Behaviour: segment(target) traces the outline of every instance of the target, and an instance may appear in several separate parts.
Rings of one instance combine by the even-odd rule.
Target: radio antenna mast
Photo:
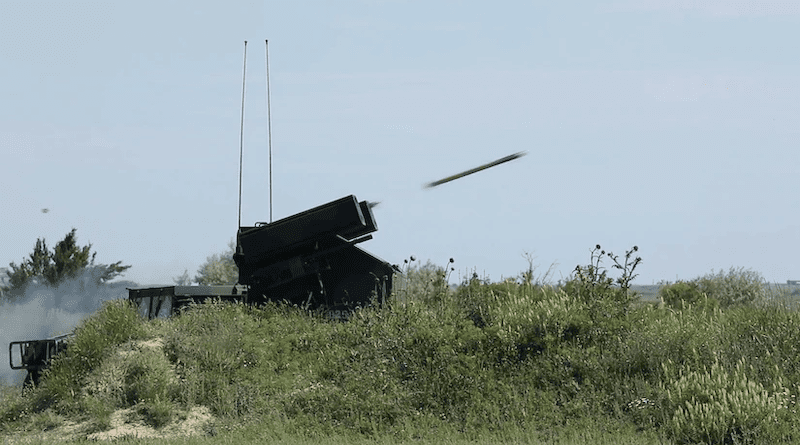
[[[243,129],[244,121],[245,99],[245,87],[246,65],[246,48],[247,42],[245,39],[244,44],[244,50],[243,73],[241,111],[240,134],[240,153],[239,176],[239,196],[238,219],[238,226],[241,227],[242,190],[242,169],[243,147]]]
[[[270,224],[273,220],[273,204],[272,206],[273,198],[272,173],[272,156],[271,133],[271,123],[270,90],[269,61],[268,40],[265,40],[266,54],[266,71],[267,93],[268,121],[268,136],[269,158],[269,195],[270,217]]]

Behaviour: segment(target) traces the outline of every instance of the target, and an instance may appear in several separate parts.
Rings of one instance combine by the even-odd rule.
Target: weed
[[[34,414],[31,419],[31,429],[34,431],[50,431],[63,423],[64,418],[51,410],[49,409],[39,413]]]
[[[634,271],[642,261],[640,257],[631,258],[634,252],[639,251],[637,246],[626,252],[624,264],[619,263],[618,257],[611,252],[605,252],[598,243],[591,253],[589,266],[576,266],[573,274],[564,285],[565,292],[581,300],[589,306],[592,319],[596,321],[602,319],[617,319],[626,313],[637,296],[630,292],[630,283],[635,277]],[[612,267],[619,269],[623,273],[615,280],[608,276],[608,271],[602,265],[602,259],[605,255],[615,263]],[[615,282],[619,287],[614,286]]]
[[[136,405],[136,412],[142,416],[146,424],[147,424],[155,428],[160,428],[171,422],[175,415],[175,406],[173,402],[156,397],[155,399],[145,400]]]

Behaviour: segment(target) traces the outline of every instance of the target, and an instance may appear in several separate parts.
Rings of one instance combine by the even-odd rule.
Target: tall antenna
[[[273,190],[272,183],[272,156],[271,133],[270,87],[269,72],[269,61],[268,40],[265,40],[266,54],[266,70],[267,92],[268,120],[268,136],[269,158],[269,191],[270,221],[271,224],[273,220],[272,192]]]
[[[243,129],[244,121],[245,99],[245,87],[246,65],[246,48],[247,42],[245,39],[244,44],[244,54],[243,71],[242,94],[241,116],[240,131],[240,153],[239,176],[239,198],[238,221],[238,226],[241,227],[242,187],[242,169],[243,147]]]

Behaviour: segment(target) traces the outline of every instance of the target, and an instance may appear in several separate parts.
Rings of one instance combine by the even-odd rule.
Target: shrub
[[[720,312],[681,310],[675,311],[667,309],[642,307],[631,313],[630,330],[614,344],[613,353],[606,358],[618,374],[644,376],[653,384],[667,377],[663,372],[662,364],[670,362],[678,363],[692,369],[700,369],[704,366],[709,366],[716,360],[715,353],[720,350],[724,337],[720,331]]]
[[[560,289],[543,288],[536,294],[527,294],[521,293],[507,297],[502,305],[498,304],[493,310],[492,321],[497,326],[500,340],[523,361],[528,355],[557,348],[562,344],[585,345],[593,325],[590,314],[590,308],[584,301],[577,299]]]
[[[720,307],[725,308],[740,305],[745,305],[764,302],[768,296],[768,288],[762,276],[757,272],[742,268],[732,268],[726,273],[720,271],[716,273],[712,272],[694,280],[702,291],[710,298],[719,301]]]
[[[700,371],[688,371],[666,387],[666,411],[668,430],[679,443],[731,443],[746,437],[750,438],[757,437],[764,439],[776,434],[778,427],[783,420],[790,397],[789,392],[779,383],[768,389],[748,376],[742,359],[730,373],[717,363]]]
[[[146,424],[147,424],[155,428],[160,428],[168,424],[173,418],[175,414],[175,404],[169,400],[165,400],[158,397],[154,399],[143,401],[136,406],[136,412],[142,416]]]
[[[0,386],[0,411],[0,432],[3,432],[10,424],[15,423],[28,415],[29,407],[29,403],[20,394],[18,388],[13,388]]]
[[[444,297],[449,294],[449,286],[447,282],[448,276],[448,269],[438,266],[429,261],[422,265],[411,265],[416,260],[413,255],[409,258],[404,261],[406,269],[403,274],[396,274],[393,279],[393,288],[394,300],[398,302],[407,302],[413,299],[423,301],[427,303],[441,303]],[[451,258],[447,266],[449,269],[453,259]]]
[[[125,364],[121,378],[123,401],[127,407],[141,401],[152,402],[159,400],[169,400],[177,395],[177,381],[175,373],[160,348],[156,349],[144,348],[131,356],[134,360],[130,360]]]
[[[660,300],[668,307],[675,309],[681,309],[688,306],[692,306],[705,309],[712,309],[719,306],[718,300],[708,297],[705,293],[701,291],[699,283],[695,281],[686,282],[682,281],[675,282],[677,283],[663,285],[658,292]]]
[[[624,264],[620,264],[618,257],[611,252],[605,252],[599,244],[592,250],[590,264],[586,266],[577,266],[572,275],[563,286],[564,291],[571,296],[580,300],[589,306],[592,319],[596,321],[601,319],[618,318],[627,313],[633,301],[637,300],[637,295],[630,291],[630,283],[637,276],[633,273],[642,260],[639,256],[631,260],[633,253],[639,251],[637,246],[626,252]],[[603,257],[608,257],[615,263],[612,267],[621,270],[622,274],[615,280],[608,275],[608,271],[601,265]]]
[[[200,404],[207,406],[217,415],[237,415],[249,410],[257,391],[248,381],[258,377],[256,367],[259,362],[251,343],[261,341],[261,337],[253,331],[257,323],[253,313],[259,310],[247,308],[243,305],[209,301],[182,313],[172,321],[172,327],[164,338],[168,361],[175,365],[179,380],[178,399],[185,405]],[[250,401],[247,406],[243,405],[244,400]]]
[[[120,408],[136,407],[138,411],[162,408],[168,404],[170,416],[175,405],[169,401],[178,397],[178,382],[174,371],[164,354],[159,341],[145,342],[130,342],[115,348],[114,354],[109,354],[102,363],[87,376],[78,400],[82,412],[86,414],[95,421],[94,431],[106,430],[110,425],[110,416],[113,411]],[[156,427],[157,420],[152,423]],[[144,416],[146,421],[150,417]]]
[[[687,305],[703,309],[712,309],[716,307],[726,308],[768,302],[770,292],[766,283],[759,273],[749,270],[732,268],[726,273],[719,271],[710,273],[687,282],[679,281],[673,284],[666,284],[659,289],[659,296],[665,305],[674,309],[679,309]]]
[[[140,338],[144,335],[143,322],[136,309],[126,300],[113,300],[104,303],[101,309],[90,316],[76,328],[74,337],[69,340],[66,352],[53,360],[51,366],[44,372],[41,387],[33,393],[34,405],[39,411],[55,405],[60,413],[75,408],[76,395],[80,395],[89,373],[100,365],[105,357],[109,355],[115,347],[130,340]]]
[[[34,414],[31,419],[31,429],[35,431],[46,431],[51,430],[63,424],[64,418],[61,416],[48,409],[40,413]]]
[[[548,287],[536,284],[518,284],[514,281],[507,281],[499,283],[491,283],[487,280],[481,280],[475,273],[472,278],[463,282],[453,294],[453,301],[458,311],[474,322],[477,327],[482,328],[488,325],[495,325],[499,322],[497,318],[503,311],[507,312],[509,306],[518,307],[522,301],[530,303],[544,299],[544,292]]]
[[[76,401],[79,410],[85,417],[89,419],[89,425],[86,426],[86,433],[89,434],[95,432],[108,430],[111,426],[111,415],[114,410],[114,405],[108,401],[98,397],[90,396],[85,396]]]
[[[415,299],[405,303],[397,303],[390,309],[369,308],[356,312],[347,324],[335,325],[326,342],[335,341],[341,348],[334,350],[324,349],[316,354],[335,359],[336,367],[332,370],[317,370],[301,380],[284,405],[292,416],[302,415],[372,436],[379,432],[393,431],[400,434],[412,423],[434,421],[460,426],[480,424],[497,425],[497,419],[471,413],[480,398],[490,392],[494,383],[483,359],[483,332],[449,304],[427,300],[430,305]],[[315,346],[320,349],[325,339]]]
[[[756,307],[752,306],[741,306],[725,310],[717,320],[717,328],[725,341],[716,348],[720,353],[720,360],[725,360],[732,368],[742,357],[746,358],[749,365],[753,366],[755,373],[749,376],[767,385],[776,382],[779,377],[789,381],[800,382],[800,365],[797,358],[800,354],[800,312],[773,306]]]

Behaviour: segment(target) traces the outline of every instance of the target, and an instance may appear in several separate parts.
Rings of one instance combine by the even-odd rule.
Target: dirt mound
[[[59,425],[50,425],[45,430],[37,432],[27,432],[6,437],[0,436],[2,443],[12,445],[34,443],[55,443],[71,441],[94,440],[115,440],[127,438],[171,438],[207,435],[213,431],[214,418],[209,409],[203,406],[197,406],[189,410],[178,413],[173,421],[163,427],[156,429],[146,423],[144,417],[138,413],[136,407],[117,410],[111,416],[111,426],[110,430],[86,434],[94,428],[92,421],[76,422],[68,420],[61,420]]]
[[[100,403],[119,407],[103,420],[92,418],[78,422],[50,412],[35,426],[40,431],[17,438],[0,438],[8,443],[27,443],[31,441],[56,442],[75,440],[114,440],[122,438],[168,438],[204,435],[213,430],[214,417],[206,406],[186,407],[172,401],[179,380],[174,368],[165,356],[163,339],[157,337],[149,340],[132,341],[121,345],[95,369],[91,372],[79,396]]]
[[[130,399],[132,394],[137,394],[135,400],[148,394],[159,396],[164,400],[178,382],[174,367],[169,363],[164,354],[164,341],[160,338],[130,342],[118,348],[115,355],[106,360],[102,366],[90,377],[87,392],[120,400]],[[107,430],[92,433],[86,437],[91,440],[105,440],[123,437],[164,438],[203,434],[213,418],[207,407],[198,406],[183,410],[172,404],[170,419],[166,424],[154,426],[152,418],[148,419],[148,402],[139,399],[136,404],[114,411],[110,417],[110,426]]]
[[[197,406],[185,413],[177,416],[177,420],[161,428],[156,429],[146,424],[142,416],[133,408],[122,409],[115,412],[111,415],[111,430],[94,433],[87,436],[88,440],[108,440],[126,437],[145,438],[170,438],[202,435],[206,434],[213,418],[207,407]]]

